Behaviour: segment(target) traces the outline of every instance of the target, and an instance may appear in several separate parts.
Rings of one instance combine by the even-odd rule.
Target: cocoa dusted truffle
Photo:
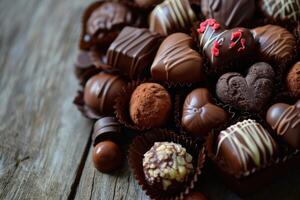
[[[121,164],[123,159],[121,151],[119,147],[116,143],[109,141],[104,141],[96,145],[93,151],[93,160],[95,168],[104,173],[109,173],[117,169]]]
[[[117,96],[122,88],[125,84],[125,82],[118,76],[104,73],[100,73],[90,78],[86,84],[84,90],[84,101],[86,105],[96,113],[100,115],[112,115],[114,111],[113,107],[114,105],[116,96]]]
[[[287,76],[286,82],[289,92],[296,98],[300,98],[300,61],[299,61],[292,67]]]
[[[233,174],[238,175],[250,173],[254,169],[263,167],[269,164],[277,155],[278,147],[274,140],[265,128],[264,128],[258,123],[255,120],[249,119],[237,123],[220,132],[217,141],[217,149],[216,156],[220,159],[224,161],[226,166]]]
[[[300,149],[300,100],[299,100],[293,105],[291,105],[283,103],[277,103],[270,107],[267,113],[266,119],[269,124],[276,133],[283,138],[284,141],[293,148]]]
[[[192,160],[192,156],[188,153],[187,153],[185,148],[178,144],[171,142],[156,142],[152,148],[144,154],[143,163],[143,169],[147,183],[151,185],[159,188],[165,191],[169,191],[175,189],[186,181],[193,170]]]
[[[166,89],[162,86],[158,84],[154,83],[143,83],[136,88],[133,93],[130,100],[130,115],[132,120],[137,126],[149,128],[158,128],[164,125],[167,121],[172,107],[171,98],[169,94]]]

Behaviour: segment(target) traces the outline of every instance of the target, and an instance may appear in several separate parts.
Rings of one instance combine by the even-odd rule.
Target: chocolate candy
[[[204,73],[202,68],[203,60],[199,53],[192,49],[193,41],[191,37],[186,34],[182,33],[174,33],[166,38],[161,45],[157,53],[153,63],[151,67],[151,73],[152,77],[156,80],[177,83],[192,83],[196,82],[203,81],[204,77]]]
[[[118,69],[125,75],[132,79],[135,79],[144,75],[148,72],[157,50],[160,44],[161,40],[161,36],[157,33],[150,32],[150,30],[131,27],[125,27],[116,39],[110,46],[107,53],[108,60],[108,64],[114,68]]]
[[[93,151],[93,162],[96,169],[103,173],[109,173],[117,169],[121,165],[123,158],[121,151],[118,145],[114,143],[111,141],[104,141],[96,145]]]
[[[86,105],[90,108],[96,113],[100,115],[113,115],[114,110],[113,108],[115,101],[115,99],[118,94],[122,88],[125,84],[125,82],[118,76],[113,75],[104,73],[100,73],[90,78],[86,84],[84,90],[84,101]]]
[[[175,189],[182,183],[187,182],[188,175],[192,172],[193,168],[192,161],[192,156],[188,153],[187,153],[185,148],[178,144],[171,142],[155,142],[154,146],[148,151],[144,154],[143,163],[143,169],[145,176],[145,178],[148,183],[149,184],[165,191]]]
[[[264,60],[271,62],[274,62],[278,64],[285,63],[283,62],[289,61],[295,56],[296,40],[294,36],[287,30],[286,29],[279,26],[273,25],[265,25],[267,26],[258,27],[254,29],[251,30],[256,42],[259,44],[259,50]]]
[[[93,144],[94,146],[103,141],[108,140],[116,141],[120,141],[121,137],[121,128],[120,124],[115,117],[102,117],[94,124],[93,135],[92,134]]]
[[[143,83],[136,88],[131,96],[129,108],[130,114],[132,120],[137,126],[147,128],[157,128],[161,127],[166,124],[167,121],[172,108],[171,98],[169,94],[164,87],[158,84],[154,83]]]
[[[300,61],[299,61],[292,67],[287,76],[287,77],[286,81],[289,92],[296,98],[300,98]]]
[[[137,5],[143,8],[147,8],[147,9],[152,7],[162,2],[164,0],[134,0]]]
[[[87,51],[80,51],[77,56],[75,63],[75,73],[77,77],[78,78],[79,78],[87,71],[91,69],[95,68],[95,67],[90,56],[90,53]]]
[[[189,32],[190,28],[195,20],[196,20],[196,17],[192,9],[188,0],[165,0],[164,2],[156,6],[154,10],[151,12],[150,17],[150,30],[153,31],[157,32],[163,35],[168,35],[175,32]]]
[[[250,56],[253,52],[255,48],[255,44],[254,39],[251,33],[248,29],[242,28],[236,28],[228,30],[224,30],[221,26],[216,20],[212,19],[208,19],[201,23],[198,30],[199,36],[200,47],[209,60],[211,65],[211,68],[215,70],[222,70],[223,65],[229,65],[235,63],[244,59]]]
[[[261,62],[255,64],[250,68],[246,77],[244,78],[241,74],[234,72],[230,72],[225,74],[220,77],[217,83],[216,88],[216,93],[218,97],[225,103],[232,105],[232,106],[246,111],[250,111],[257,112],[261,111],[270,99],[273,90],[275,74],[272,68],[269,64]]]
[[[201,3],[201,8],[202,12],[206,18],[213,18],[217,20],[220,24],[226,28],[232,28],[237,27],[242,25],[246,25],[247,21],[248,23],[254,15],[255,9],[255,1],[251,0],[202,0]]]
[[[184,199],[185,200],[207,200],[207,199],[204,194],[203,194],[200,192],[191,192],[191,193],[187,195]]]
[[[182,120],[182,125],[188,132],[194,136],[206,136],[211,129],[217,127],[221,125],[227,121],[228,117],[227,113],[221,108],[213,104],[209,91],[205,88],[201,88],[193,90],[186,98],[183,107]]]
[[[266,16],[274,20],[289,20],[294,21],[296,22],[300,20],[300,1],[298,0],[260,0],[259,3],[261,9]]]
[[[258,123],[254,120],[249,119],[237,123],[220,132],[217,141],[217,150],[216,154],[217,158],[222,159],[229,171],[237,175],[250,173],[253,169],[263,167],[270,163],[276,156],[278,147],[277,145],[269,133]]]
[[[120,3],[114,2],[109,2],[99,1],[101,2],[96,2],[90,5],[85,12],[83,19],[83,30],[81,42],[81,49],[89,49],[92,45],[96,45],[106,47],[117,37],[121,29],[127,25],[131,25],[136,24],[137,17],[133,14],[131,10],[124,5]]]
[[[298,100],[294,105],[290,105],[283,103],[277,103],[270,107],[267,113],[266,119],[269,124],[276,133],[283,138],[284,141],[293,148],[300,149],[300,100]]]

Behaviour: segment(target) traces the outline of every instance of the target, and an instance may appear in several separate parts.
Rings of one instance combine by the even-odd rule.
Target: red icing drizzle
[[[229,47],[229,48],[233,48],[240,40],[241,47],[239,47],[237,51],[239,52],[245,49],[246,41],[243,37],[242,39],[242,32],[240,29],[239,31],[232,33],[231,37],[231,41]]]
[[[216,57],[219,56],[220,52],[219,47],[220,49],[220,44],[216,41],[215,41],[212,48],[211,49],[211,54]]]
[[[199,28],[197,29],[198,33],[204,33],[207,27],[208,26],[209,26],[214,30],[218,30],[220,28],[220,24],[218,23],[217,22],[215,19],[208,19],[206,20],[200,24]]]

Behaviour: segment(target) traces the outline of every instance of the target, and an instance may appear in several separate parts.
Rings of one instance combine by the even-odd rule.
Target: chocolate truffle
[[[177,83],[193,83],[205,80],[204,79],[203,64],[203,60],[199,53],[192,49],[193,41],[191,37],[186,34],[182,33],[174,33],[166,38],[161,45],[157,53],[153,63],[151,67],[151,72],[152,78],[156,80]]]
[[[246,77],[244,77],[240,74],[235,72],[230,72],[225,74],[220,77],[217,83],[216,88],[216,93],[219,99],[225,103],[242,110],[248,111],[257,112],[261,111],[268,102],[272,94],[273,89],[274,85],[275,74],[271,66],[266,63],[261,62],[255,64],[250,68]]]
[[[189,175],[193,170],[192,160],[192,156],[188,153],[187,153],[185,148],[178,144],[171,142],[156,142],[152,148],[144,154],[143,163],[143,169],[145,176],[145,178],[149,185],[156,186],[154,187],[160,188],[165,191],[176,189],[180,185],[187,181]]]
[[[236,175],[246,174],[250,173],[254,169],[263,167],[270,163],[277,155],[277,145],[267,130],[254,120],[249,119],[237,123],[220,132],[217,141],[217,149],[216,156],[223,161],[227,169],[232,173]]]
[[[296,98],[300,98],[300,61],[299,61],[292,67],[287,76],[287,77],[286,81],[289,92]]]
[[[234,28],[242,25],[246,25],[252,18],[254,16],[255,8],[255,1],[253,0],[202,0],[201,3],[201,8],[203,15],[207,18],[213,18],[217,20],[223,27],[228,28]]]
[[[276,133],[283,138],[284,141],[293,148],[300,149],[300,100],[298,100],[294,105],[290,105],[283,103],[279,103],[275,104],[269,108],[266,119],[269,124]]]
[[[114,111],[113,107],[114,105],[116,96],[117,96],[122,88],[125,84],[125,82],[118,76],[104,73],[100,73],[90,78],[86,84],[84,90],[84,101],[86,105],[96,113],[100,115],[112,115]]]
[[[198,30],[199,36],[200,48],[204,54],[208,57],[211,67],[214,71],[221,70],[224,65],[229,65],[233,63],[237,63],[239,61],[243,61],[250,56],[253,52],[255,48],[255,42],[253,37],[251,33],[248,29],[242,28],[236,28],[228,30],[223,29],[219,23],[213,19],[208,19],[201,23]]]
[[[204,194],[203,194],[200,192],[191,192],[191,193],[187,195],[184,199],[185,200],[207,200],[207,199]]]
[[[115,117],[103,117],[96,121],[96,122],[94,125],[92,138],[93,140],[93,144],[94,146],[103,141],[108,140],[116,141],[120,141],[121,137],[121,126],[120,124]]]
[[[158,4],[162,2],[164,0],[134,0],[137,5],[143,8],[148,8],[146,9],[153,7]]]
[[[116,39],[110,46],[107,53],[108,60],[108,64],[113,68],[119,69],[122,73],[132,79],[136,79],[140,77],[149,71],[157,50],[160,44],[161,40],[161,36],[157,33],[152,32],[146,29],[137,28],[131,27],[125,27]]]
[[[193,90],[186,98],[183,107],[182,120],[182,125],[186,131],[188,131],[191,135],[195,136],[206,136],[211,129],[215,128],[221,125],[226,122],[228,118],[228,114],[221,108],[213,104],[209,91],[205,88],[201,88]]]
[[[158,84],[154,83],[143,83],[136,88],[133,93],[130,100],[130,115],[132,120],[136,125],[140,127],[151,128],[158,128],[163,126],[167,121],[172,107],[171,98],[169,94],[164,87]]]
[[[296,40],[295,38],[289,31],[282,27],[274,25],[265,25],[267,26],[258,27],[256,28],[251,30],[255,40],[259,46],[259,51],[264,60],[268,61],[269,62],[274,62],[277,64],[285,63],[286,61],[290,61],[295,55],[296,44]]]
[[[132,25],[136,24],[137,17],[133,14],[131,10],[121,3],[115,2],[107,2],[99,1],[90,5],[85,12],[83,18],[83,30],[81,42],[81,49],[88,49],[95,44],[99,46],[106,47],[117,37],[122,28],[128,25]]]
[[[298,0],[260,0],[259,3],[261,9],[265,15],[266,16],[272,19],[277,21],[277,20],[281,21],[288,20],[294,21],[296,22],[300,20],[300,1]]]
[[[153,31],[157,32],[165,36],[175,32],[189,32],[190,28],[192,27],[193,23],[196,19],[196,17],[194,13],[188,0],[165,0],[164,2],[156,6],[150,15],[150,30]]]
[[[122,161],[123,160],[121,151],[118,145],[111,141],[103,141],[96,145],[93,151],[93,162],[96,169],[103,173],[108,173],[113,171],[117,169],[121,165]]]

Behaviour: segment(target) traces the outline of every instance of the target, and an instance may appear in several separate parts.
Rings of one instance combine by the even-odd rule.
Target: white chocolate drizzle
[[[278,18],[278,17],[282,19],[286,18],[295,20],[295,22],[300,15],[300,1],[298,0],[263,0],[263,9],[264,7],[268,15],[275,17],[273,18]]]

